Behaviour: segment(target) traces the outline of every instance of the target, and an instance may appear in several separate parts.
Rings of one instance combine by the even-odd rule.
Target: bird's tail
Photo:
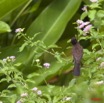
[[[73,72],[74,76],[80,76],[80,64],[76,63],[74,67]]]

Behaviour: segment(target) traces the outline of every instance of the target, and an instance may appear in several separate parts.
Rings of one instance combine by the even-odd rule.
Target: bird
[[[72,48],[72,53],[74,62],[73,75],[76,76],[80,76],[81,60],[83,56],[83,48],[80,44],[75,37],[73,37],[71,38]]]

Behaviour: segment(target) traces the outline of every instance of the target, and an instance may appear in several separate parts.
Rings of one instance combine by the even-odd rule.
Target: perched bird
[[[79,43],[75,37],[74,36],[71,40],[72,45],[73,45],[72,49],[72,53],[74,61],[74,67],[73,72],[74,76],[79,76],[80,75],[81,61],[83,54],[83,48]]]

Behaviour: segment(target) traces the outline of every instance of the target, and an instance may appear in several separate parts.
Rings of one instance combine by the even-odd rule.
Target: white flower
[[[1,100],[0,103],[3,103]]]
[[[101,68],[104,68],[104,63],[103,61],[100,65]]]
[[[66,101],[70,101],[71,99],[71,97],[67,97],[66,100]]]
[[[84,22],[84,24],[85,26],[91,23],[87,21],[88,22]]]
[[[7,59],[6,60],[4,57],[3,62],[6,63]]]
[[[45,63],[42,65],[46,68],[49,68],[50,66],[50,64],[49,63]]]
[[[84,21],[78,19],[76,22],[77,22],[78,26],[77,28],[82,29],[84,33],[83,35],[86,36],[87,34],[87,32],[88,34],[92,26],[89,21],[84,22]]]
[[[86,12],[87,12],[87,6],[85,6],[81,9]]]
[[[15,56],[10,56],[9,58],[13,61],[15,61]]]
[[[79,29],[83,28],[85,25],[83,22],[82,24],[78,26]]]
[[[41,89],[40,91],[39,89],[37,92],[38,95],[41,95],[42,93]]]
[[[78,27],[80,29],[85,27],[86,29],[85,25],[86,27],[89,23],[90,25],[90,22],[85,22],[81,23]]]
[[[76,22],[78,23],[76,24],[80,24],[79,25],[83,23],[83,21],[78,19]]]
[[[95,60],[97,61],[101,60],[101,57],[99,57]]]
[[[23,28],[18,28],[14,31],[17,33],[25,31],[24,30],[24,28],[22,29]]]
[[[36,59],[36,62],[40,62],[40,60],[38,59]]]
[[[10,56],[10,59],[15,59],[15,56]]]
[[[36,91],[39,89],[36,87],[35,87],[31,90]]]
[[[23,93],[22,92],[21,97],[27,97],[29,95],[27,93]]]
[[[102,81],[99,81],[95,83],[95,84],[99,85],[104,84],[104,83],[103,79]]]
[[[65,101],[69,101],[73,98],[71,97],[64,97],[63,100]]]
[[[97,0],[89,0],[94,3],[95,1],[95,3],[99,1]]]
[[[15,60],[15,56],[9,56],[11,57],[7,56],[9,57],[3,59],[4,64],[5,63],[8,62],[12,62],[10,61],[14,62]]]
[[[90,24],[86,26],[83,31],[86,33],[88,33],[92,26],[91,24]]]
[[[20,100],[15,103],[22,103]]]

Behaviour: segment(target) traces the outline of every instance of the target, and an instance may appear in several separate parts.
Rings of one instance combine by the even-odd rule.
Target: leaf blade
[[[0,0],[0,19],[1,19],[15,9],[19,6],[26,2],[27,1],[29,0]]]

